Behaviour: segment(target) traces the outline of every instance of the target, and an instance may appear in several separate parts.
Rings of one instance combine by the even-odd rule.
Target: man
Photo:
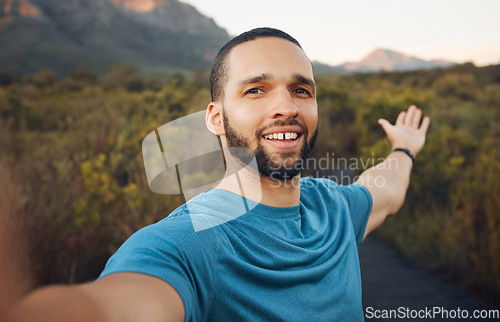
[[[315,85],[311,63],[296,40],[283,32],[268,28],[259,28],[236,37],[221,50],[214,63],[211,78],[212,102],[207,106],[206,123],[210,131],[219,136],[226,151],[227,173],[217,188],[194,198],[176,210],[167,218],[134,234],[109,261],[102,275],[96,282],[75,286],[61,286],[42,289],[27,297],[14,314],[13,321],[86,321],[277,320],[363,320],[360,277],[357,248],[363,238],[381,224],[388,215],[396,213],[404,201],[414,157],[423,147],[429,122],[428,116],[421,121],[421,111],[413,106],[399,115],[394,126],[385,120],[379,120],[394,148],[384,162],[363,172],[357,185],[340,186],[326,179],[300,178],[301,165],[312,147],[317,131],[318,120]],[[254,157],[259,170],[247,166]]]

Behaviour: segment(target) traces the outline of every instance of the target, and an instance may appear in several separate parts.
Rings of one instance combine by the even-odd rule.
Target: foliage
[[[148,188],[142,163],[141,142],[146,135],[163,124],[182,116],[205,108],[210,99],[207,70],[198,70],[192,76],[174,72],[166,78],[138,74],[133,64],[122,64],[109,69],[107,74],[100,78],[82,67],[60,81],[52,71],[42,71],[34,75],[18,78],[0,70],[0,144],[4,149],[0,162],[12,173],[8,177],[19,189],[21,215],[31,246],[30,261],[33,265],[34,284],[87,281],[96,278],[109,257],[125,239],[138,229],[164,217],[184,200],[179,196],[154,195]],[[466,64],[447,69],[394,73],[343,75],[322,75],[317,77],[320,130],[314,153],[318,159],[334,151],[336,158],[375,160],[386,155],[391,148],[376,120],[381,117],[394,121],[397,113],[411,104],[419,105],[432,119],[426,146],[417,159],[407,200],[399,215],[389,218],[379,233],[421,264],[467,287],[493,303],[498,303],[500,289],[500,233],[499,200],[500,145],[500,65],[481,68]],[[331,166],[328,170],[343,170]]]
[[[498,214],[499,204],[496,195],[500,189],[498,177],[500,163],[499,128],[500,114],[498,90],[499,86],[499,69],[491,67],[479,68],[466,64],[449,70],[418,72],[419,82],[411,81],[416,72],[395,75],[399,81],[391,84],[393,92],[390,96],[376,91],[367,94],[365,101],[371,109],[375,108],[387,110],[392,106],[402,103],[401,95],[412,97],[432,119],[426,146],[419,156],[413,170],[412,179],[406,202],[399,215],[389,218],[378,233],[401,249],[410,257],[418,261],[422,266],[436,271],[443,277],[474,292],[492,305],[497,305],[500,297],[500,261],[498,257],[500,244],[500,218]],[[365,154],[372,153],[381,156],[388,151],[387,141],[376,134],[368,137],[361,150]],[[374,119],[370,119],[362,128],[377,132],[369,127]],[[384,97],[384,103],[377,105],[369,104]],[[368,83],[384,75],[370,75]],[[372,114],[361,107],[359,115]]]

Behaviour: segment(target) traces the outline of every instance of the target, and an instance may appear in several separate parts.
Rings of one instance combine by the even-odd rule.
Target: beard
[[[274,180],[281,181],[289,180],[300,174],[304,168],[306,160],[310,155],[318,133],[318,127],[317,125],[311,137],[308,142],[308,132],[304,125],[293,119],[285,121],[279,120],[270,125],[263,127],[256,132],[257,146],[254,151],[249,148],[249,140],[230,125],[225,112],[223,116],[224,127],[229,153],[240,160],[243,164],[248,165],[252,160],[255,157],[260,175]],[[271,126],[290,126],[293,125],[299,126],[303,130],[304,141],[299,153],[293,152],[286,152],[270,154],[266,151],[261,143],[263,139],[261,135],[265,129]]]

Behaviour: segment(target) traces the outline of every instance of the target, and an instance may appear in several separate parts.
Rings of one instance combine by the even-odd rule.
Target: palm
[[[394,148],[406,148],[413,152],[416,156],[421,150],[425,143],[426,135],[430,122],[430,118],[426,116],[422,119],[422,111],[413,105],[408,108],[408,111],[402,111],[399,115],[394,125],[393,125],[388,121],[380,118],[379,123],[383,128],[389,140]]]

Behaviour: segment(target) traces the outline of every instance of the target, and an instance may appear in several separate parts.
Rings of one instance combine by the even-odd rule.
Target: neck
[[[238,161],[239,166],[234,166],[234,162],[226,162],[227,167],[226,174],[217,187],[219,189],[230,191],[253,201],[266,205],[276,207],[289,207],[298,205],[300,200],[300,175],[288,180],[281,181],[272,179],[261,175],[256,171],[248,166],[242,167]]]

